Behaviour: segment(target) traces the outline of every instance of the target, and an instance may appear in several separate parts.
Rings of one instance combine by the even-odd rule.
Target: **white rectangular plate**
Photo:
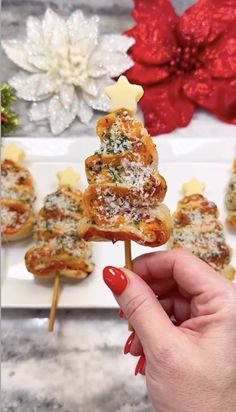
[[[183,183],[193,176],[206,183],[205,195],[219,206],[221,220],[225,221],[226,213],[224,202],[225,189],[230,176],[233,158],[235,155],[236,139],[228,138],[184,138],[164,137],[155,139],[159,154],[159,171],[166,178],[168,185],[168,191],[165,201],[172,213],[176,208],[177,201],[181,197],[180,190]],[[13,142],[24,149],[26,153],[26,159],[25,166],[29,168],[34,179],[37,198],[36,203],[36,211],[42,206],[45,195],[54,191],[57,186],[56,172],[70,165],[77,170],[81,176],[80,188],[84,189],[87,185],[84,169],[84,160],[98,148],[99,143],[97,138],[77,137],[79,138],[11,138],[5,139],[4,144],[8,144]],[[46,308],[50,307],[52,291],[52,286],[35,283],[33,276],[26,269],[24,263],[25,252],[33,245],[32,239],[5,245],[2,249],[2,308],[9,308],[15,307],[24,308]],[[117,305],[112,295],[102,282],[102,268],[107,265],[122,266],[124,262],[124,254],[122,241],[114,244],[107,242],[93,243],[93,259],[95,263],[95,270],[88,278],[75,285],[63,285],[59,301],[59,308],[115,308]],[[234,252],[232,263],[236,266],[236,237],[225,228],[226,237]],[[133,257],[155,250],[132,243],[132,251]]]

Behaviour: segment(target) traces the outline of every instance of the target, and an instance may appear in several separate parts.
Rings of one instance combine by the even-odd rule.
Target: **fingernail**
[[[120,309],[118,313],[118,316],[123,319],[124,318],[124,314],[123,310]]]
[[[124,354],[128,354],[130,352],[130,348],[135,336],[135,332],[132,332],[128,338],[125,344],[124,349]]]
[[[143,355],[140,357],[135,369],[135,376],[140,373],[140,375],[142,371],[145,363],[145,355]]]
[[[112,266],[108,266],[104,268],[103,273],[103,277],[104,281],[106,284],[111,290],[115,295],[120,295],[125,289],[128,283],[127,278],[123,272],[119,269]]]

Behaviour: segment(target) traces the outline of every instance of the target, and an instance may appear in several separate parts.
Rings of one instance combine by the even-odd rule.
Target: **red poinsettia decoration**
[[[131,82],[142,84],[146,92],[140,104],[144,114],[146,127],[152,135],[170,132],[177,127],[186,126],[190,121],[197,106],[209,111],[225,122],[236,124],[236,0],[200,0],[188,9],[181,17],[176,14],[169,0],[135,0],[135,6],[133,16],[138,25],[124,33],[135,38],[136,42],[129,53],[136,64],[125,73]]]

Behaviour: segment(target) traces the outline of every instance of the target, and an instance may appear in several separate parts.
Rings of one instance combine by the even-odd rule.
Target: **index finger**
[[[154,252],[140,256],[133,261],[133,271],[136,273],[149,283],[155,280],[163,281],[165,279],[173,279],[177,284],[180,287],[190,294],[195,295],[200,294],[208,289],[213,290],[218,290],[229,286],[232,284],[217,272],[213,270],[210,266],[198,258],[188,251],[183,249],[178,249],[178,250]]]

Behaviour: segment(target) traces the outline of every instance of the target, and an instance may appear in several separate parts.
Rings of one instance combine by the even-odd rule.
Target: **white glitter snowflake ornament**
[[[80,10],[75,11],[66,21],[50,9],[48,9],[42,20],[31,16],[27,20],[27,37],[25,41],[11,40],[1,42],[8,57],[23,70],[8,81],[16,90],[18,97],[33,102],[30,112],[31,120],[36,121],[48,118],[50,123],[52,133],[56,135],[68,127],[77,116],[83,123],[88,124],[93,115],[93,110],[109,111],[109,102],[103,88],[112,84],[111,78],[117,77],[132,66],[133,62],[126,53],[135,41],[131,38],[120,34],[103,35],[99,36],[99,18],[95,16],[86,19]]]

